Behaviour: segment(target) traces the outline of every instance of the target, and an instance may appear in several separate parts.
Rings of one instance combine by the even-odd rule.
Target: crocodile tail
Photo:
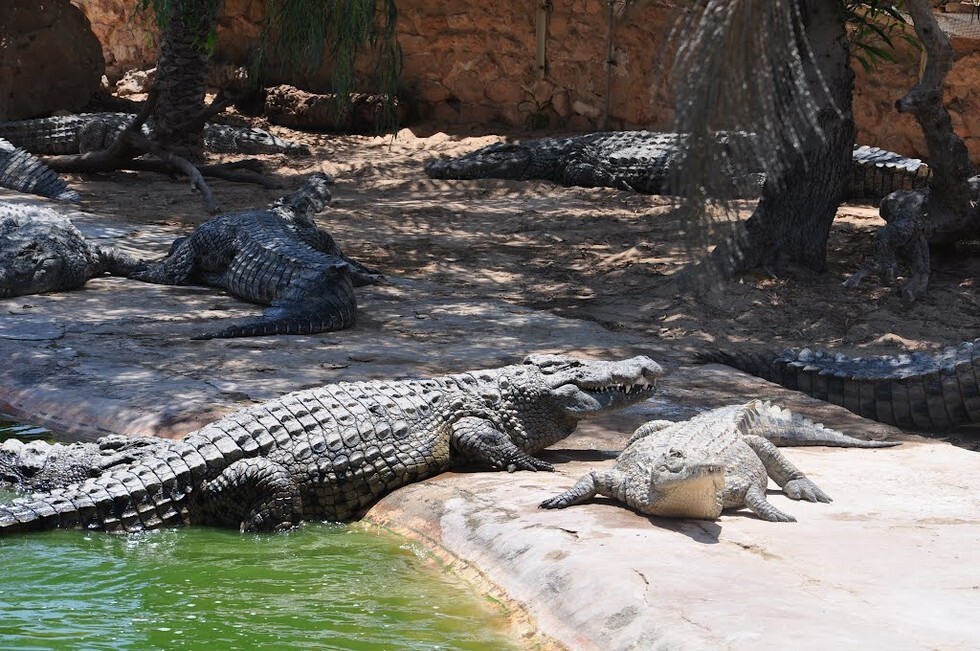
[[[779,447],[821,446],[864,448],[879,448],[900,445],[900,441],[871,440],[859,439],[835,430],[767,401],[755,400],[746,405],[743,416],[744,426],[751,429],[751,433],[763,436]]]
[[[61,201],[77,203],[82,199],[78,192],[69,188],[64,180],[59,177],[55,172],[35,156],[23,150],[0,138],[0,186],[19,191],[46,197]]]
[[[219,331],[195,335],[192,339],[230,338],[275,335],[303,335],[340,330],[350,327],[355,323],[357,305],[350,274],[345,272],[331,278],[327,287],[317,284],[314,291],[306,292],[309,287],[298,283],[290,289],[290,298],[276,299],[260,318],[241,324],[231,325]]]
[[[164,461],[158,461],[156,469],[148,465],[116,470],[68,487],[34,493],[0,506],[0,536],[59,528],[75,528],[111,532],[134,532],[187,523],[185,481],[179,481],[177,476]],[[185,474],[191,475],[185,464]]]
[[[198,340],[276,335],[304,335],[341,330],[353,325],[356,313],[356,304],[352,304],[339,306],[338,310],[327,313],[319,312],[315,313],[307,312],[292,313],[272,318],[265,317],[238,325],[229,326],[221,330],[192,336],[191,339]]]
[[[894,191],[923,189],[927,186],[931,173],[929,167],[919,159],[908,158],[894,152],[868,146],[857,146],[853,149],[851,172],[847,187],[847,199],[869,199],[877,201]]]
[[[937,355],[920,353],[862,358],[805,349],[781,353],[733,353],[714,351],[698,355],[699,361],[722,363],[811,396],[843,407],[864,417],[907,429],[941,431],[960,425],[980,422],[980,339],[949,348]]]
[[[703,364],[712,363],[717,363],[733,367],[750,374],[792,389],[796,389],[795,376],[787,379],[793,386],[784,382],[783,373],[785,362],[780,356],[771,351],[753,352],[740,351],[733,352],[717,349],[701,351],[694,354],[695,360]]]

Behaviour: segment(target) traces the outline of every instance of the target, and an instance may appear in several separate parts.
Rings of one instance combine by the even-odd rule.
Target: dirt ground
[[[566,188],[543,182],[479,181],[445,181],[428,179],[421,168],[429,158],[464,154],[508,135],[448,135],[429,127],[404,128],[394,137],[343,136],[305,133],[270,127],[279,136],[310,145],[312,157],[260,156],[270,171],[292,189],[309,173],[325,170],[336,178],[333,204],[318,217],[348,255],[392,277],[420,278],[451,288],[461,296],[487,296],[660,339],[683,358],[707,345],[738,347],[823,347],[860,355],[895,353],[907,350],[935,350],[980,335],[980,245],[971,242],[935,261],[928,296],[913,305],[904,304],[893,291],[868,278],[858,290],[845,290],[840,283],[858,267],[877,227],[883,223],[872,206],[842,206],[830,237],[827,273],[805,278],[773,278],[763,273],[750,273],[709,296],[695,296],[679,287],[675,275],[688,262],[678,236],[682,226],[665,199],[606,189]],[[68,178],[83,194],[84,210],[116,216],[131,224],[156,223],[193,226],[209,218],[186,182],[152,174],[121,172],[107,175]],[[265,205],[285,191],[212,180],[212,187],[223,211]]]

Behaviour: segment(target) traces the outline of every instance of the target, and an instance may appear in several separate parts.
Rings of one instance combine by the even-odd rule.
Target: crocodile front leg
[[[538,470],[553,471],[554,467],[549,463],[536,458],[519,449],[506,433],[500,431],[488,420],[477,417],[465,417],[454,423],[450,439],[452,449],[465,461],[488,464],[494,468],[505,469],[511,472],[518,470]]]
[[[744,500],[747,507],[760,518],[766,521],[773,522],[796,522],[796,518],[778,509],[767,500],[763,489],[756,485],[751,485],[746,493]]]
[[[205,523],[229,526],[238,526],[242,532],[261,531],[281,531],[295,526],[302,518],[302,503],[299,488],[283,465],[267,458],[260,457],[239,460],[226,467],[216,478],[205,483],[199,499],[201,512],[205,514]]]
[[[627,477],[620,471],[613,469],[599,471],[591,471],[576,482],[574,486],[561,494],[543,501],[539,504],[539,508],[552,509],[560,509],[584,503],[598,495],[609,497],[624,502],[628,500],[624,488],[627,483]],[[639,508],[634,504],[630,503],[635,508]]]

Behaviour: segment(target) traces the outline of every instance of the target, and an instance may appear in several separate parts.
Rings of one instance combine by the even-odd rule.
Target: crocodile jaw
[[[722,513],[722,493],[724,486],[724,466],[717,464],[704,463],[686,465],[680,471],[663,473],[658,472],[651,476],[648,493],[636,505],[639,510],[647,514],[664,517],[703,519],[716,519]]]
[[[540,368],[550,388],[550,392],[557,406],[568,415],[578,419],[587,418],[610,410],[622,408],[651,397],[656,389],[657,381],[663,374],[663,368],[647,356],[639,356],[619,361],[589,361],[561,355],[531,355],[524,362]]]
[[[581,388],[573,384],[565,384],[551,392],[558,407],[567,414],[578,419],[585,419],[609,411],[625,407],[652,397],[656,390],[656,381],[641,381],[631,384],[618,384],[596,389]]]

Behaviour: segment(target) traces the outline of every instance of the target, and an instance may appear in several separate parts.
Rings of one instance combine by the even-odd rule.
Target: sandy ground
[[[858,290],[845,290],[840,283],[859,266],[881,221],[874,207],[843,206],[831,232],[827,273],[799,278],[774,278],[762,272],[751,273],[708,295],[695,296],[676,282],[675,274],[689,262],[677,234],[683,226],[664,199],[605,189],[566,188],[543,182],[431,180],[421,168],[428,159],[462,154],[507,137],[495,135],[448,135],[428,127],[401,130],[396,137],[332,136],[270,127],[277,135],[309,145],[314,154],[310,158],[258,157],[291,189],[312,171],[325,171],[337,177],[333,203],[319,218],[349,255],[394,277],[429,281],[462,298],[492,298],[567,317],[593,321],[608,329],[656,338],[682,363],[705,344],[732,348],[817,346],[856,355],[890,354],[908,350],[932,351],[980,335],[980,243],[967,243],[935,260],[928,296],[912,305],[903,303],[894,291],[868,278]],[[150,174],[120,173],[70,180],[83,194],[87,211],[117,216],[138,232],[140,223],[188,229],[208,218],[186,184]],[[265,205],[282,192],[215,180],[211,183],[223,211]],[[953,432],[952,440],[975,448],[976,428]],[[147,251],[131,237],[120,240]]]

